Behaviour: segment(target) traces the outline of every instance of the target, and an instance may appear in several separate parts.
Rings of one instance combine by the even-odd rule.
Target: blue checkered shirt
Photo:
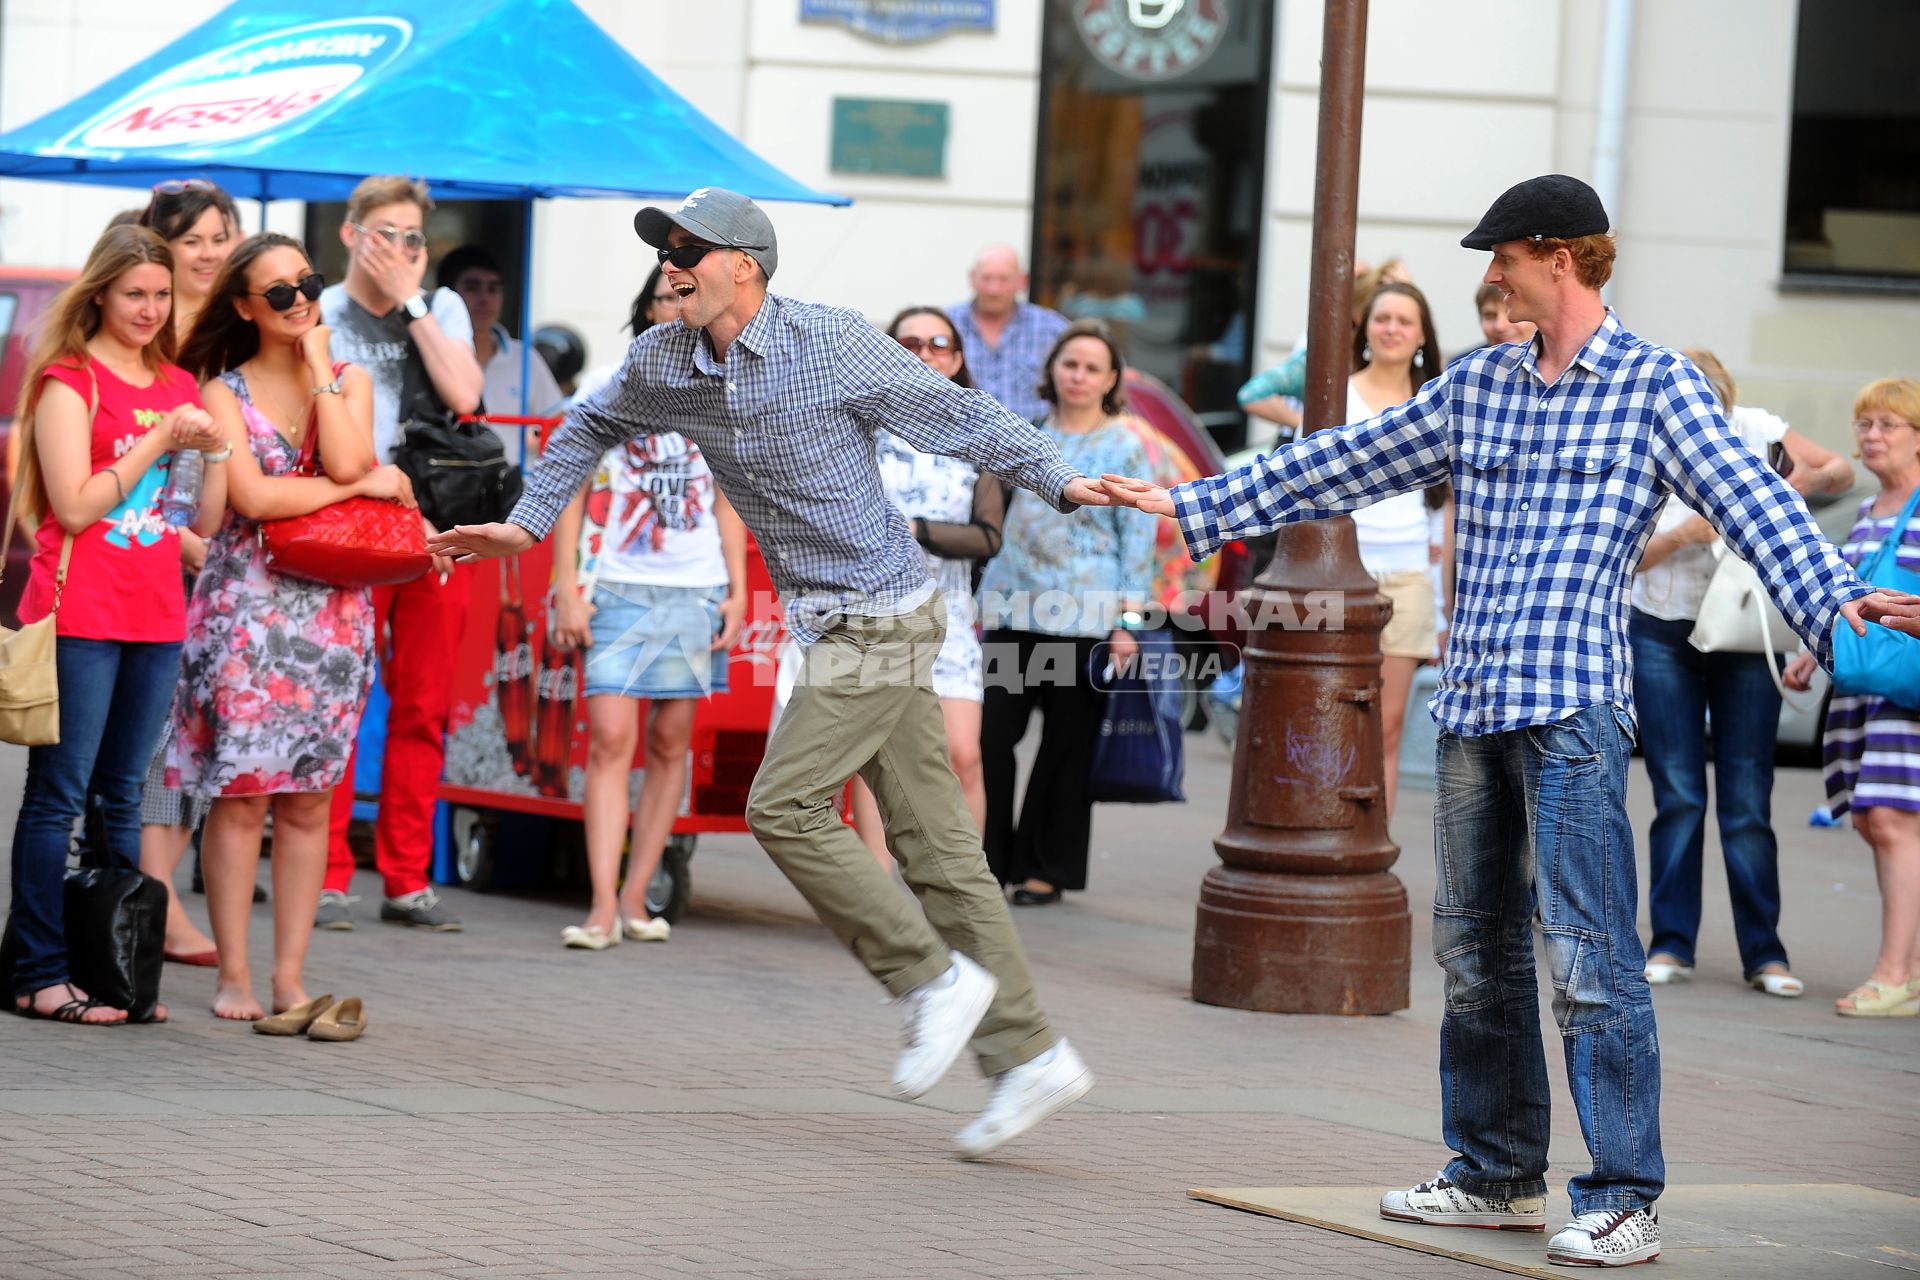
[[[948,315],[962,341],[966,364],[975,385],[989,392],[1012,412],[1029,421],[1045,417],[1052,407],[1037,394],[1046,358],[1053,343],[1069,323],[1066,317],[1048,308],[1028,302],[1019,303],[997,346],[989,346],[975,320],[971,300],[950,306]]]
[[[1456,491],[1457,605],[1432,712],[1445,729],[1467,737],[1553,722],[1591,705],[1608,704],[1633,713],[1627,628],[1630,580],[1669,491],[1703,514],[1772,589],[1783,615],[1827,667],[1831,665],[1830,637],[1840,604],[1870,592],[1822,537],[1800,497],[1728,426],[1704,377],[1682,357],[1623,330],[1611,313],[1553,386],[1540,379],[1533,347],[1510,343],[1463,355],[1411,400],[1367,421],[1324,431],[1227,474],[1182,485],[1172,491],[1180,526],[1195,560],[1212,554],[1222,542],[1358,507],[1450,478]]]
[[[1042,430],[1010,414],[984,392],[957,387],[852,311],[769,296],[729,349],[725,362],[716,362],[706,335],[674,322],[637,336],[618,375],[569,411],[509,519],[542,538],[608,448],[645,432],[679,431],[699,446],[719,484],[756,538],[773,581],[783,596],[788,630],[804,644],[818,638],[845,613],[884,616],[910,610],[932,594],[927,563],[904,518],[885,496],[876,459],[875,430],[885,428],[922,451],[956,457],[1038,494],[1063,512],[1077,509],[1061,492],[1076,475]]]

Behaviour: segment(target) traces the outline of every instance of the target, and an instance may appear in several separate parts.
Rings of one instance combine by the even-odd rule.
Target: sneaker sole
[[[1660,1255],[1660,1245],[1643,1246],[1651,1252],[1639,1250],[1614,1258],[1598,1258],[1585,1255],[1572,1255],[1549,1250],[1548,1261],[1551,1265],[1590,1267],[1620,1267],[1652,1262]]]
[[[423,924],[403,919],[396,919],[388,917],[381,917],[384,923],[393,924],[430,932],[463,932],[463,925],[458,923],[448,924]]]
[[[1039,1124],[1086,1095],[1094,1085],[1093,1073],[1084,1067],[1079,1075],[1047,1096],[1040,1105],[1032,1109],[1020,1123],[1003,1131],[988,1144],[968,1146],[956,1144],[963,1159],[978,1160],[1008,1142],[1027,1133]]]
[[[1379,1212],[1383,1219],[1426,1225],[1514,1231],[1543,1232],[1546,1224],[1543,1216],[1540,1222],[1530,1222],[1523,1218],[1516,1219],[1515,1215],[1424,1215],[1414,1211],[1398,1212],[1382,1208]]]
[[[937,1070],[931,1070],[925,1082],[906,1086],[894,1082],[893,1095],[903,1100],[911,1100],[922,1096],[938,1083],[951,1068],[969,1042],[997,992],[998,980],[987,974],[987,980],[974,1001],[966,1007],[962,1020],[966,1029],[964,1034],[955,1036],[949,1051],[938,1064]]]

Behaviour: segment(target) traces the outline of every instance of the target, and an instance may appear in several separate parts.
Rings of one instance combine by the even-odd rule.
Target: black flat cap
[[[1488,251],[1501,242],[1523,239],[1569,239],[1608,232],[1609,220],[1597,193],[1586,183],[1568,175],[1549,174],[1524,181],[1508,189],[1495,200],[1475,228],[1460,242],[1463,248]]]

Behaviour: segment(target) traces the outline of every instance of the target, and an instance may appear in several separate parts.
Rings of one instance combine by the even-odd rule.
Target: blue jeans
[[[111,859],[121,866],[138,867],[144,779],[178,683],[180,644],[61,638],[57,640],[56,660],[59,689],[60,742],[31,749],[12,849],[12,909],[19,945],[12,991],[15,999],[69,980],[64,930],[64,884],[73,825],[85,810],[90,789],[101,806]]]
[[[1781,700],[1762,654],[1701,653],[1688,642],[1692,622],[1663,620],[1634,609],[1630,622],[1636,704],[1657,711],[1642,724],[1643,752],[1657,807],[1649,835],[1651,953],[1664,952],[1691,966],[1700,922],[1706,804],[1705,720],[1712,720],[1715,802],[1739,954],[1747,978],[1768,964],[1787,962],[1777,931],[1780,912],[1777,842],[1769,820],[1773,762]]]
[[[1549,1086],[1541,1036],[1531,919],[1537,903],[1573,1099],[1594,1167],[1569,1183],[1574,1212],[1631,1210],[1653,1202],[1665,1187],[1659,1130],[1659,1061],[1654,1016],[1636,924],[1637,896],[1632,831],[1623,805],[1632,730],[1621,713],[1605,705],[1588,707],[1557,723],[1480,736],[1439,735],[1435,829],[1438,872],[1433,931],[1434,955],[1446,973],[1441,1062],[1444,1139],[1456,1154],[1444,1173],[1468,1192],[1506,1199],[1544,1194],[1548,1162]]]

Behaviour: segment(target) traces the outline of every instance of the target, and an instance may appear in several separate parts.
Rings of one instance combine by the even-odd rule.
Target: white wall
[[[956,33],[921,46],[887,47],[834,27],[799,24],[797,0],[579,0],[584,10],[700,110],[802,181],[856,198],[851,210],[778,205],[781,291],[854,305],[879,320],[903,305],[963,297],[965,267],[985,242],[1028,242],[1042,0],[999,0],[996,32]],[[1839,445],[1854,389],[1872,377],[1920,372],[1920,300],[1779,292],[1796,0],[1664,0],[1637,4],[1622,196],[1613,214],[1622,249],[1613,299],[1627,325],[1663,343],[1713,345],[1741,382],[1743,398],[1776,409],[1814,437]],[[1456,243],[1501,189],[1548,170],[1589,176],[1604,0],[1371,0],[1357,254],[1368,259],[1402,255],[1433,302],[1441,343],[1451,351],[1477,340],[1470,298],[1486,259]],[[88,89],[219,10],[222,0],[10,0],[0,55],[0,129],[18,126]],[[1256,331],[1261,359],[1278,359],[1305,325],[1322,5],[1311,0],[1279,0],[1266,227]],[[635,201],[548,202],[536,215],[535,321],[568,320],[588,336],[593,360],[615,359],[623,344],[617,330],[651,260],[630,229]],[[952,104],[946,177],[893,180],[829,172],[830,101],[835,95],[926,99]],[[110,214],[141,199],[132,191],[0,180],[0,261],[77,265]],[[298,231],[301,207],[289,201],[272,206],[275,227]]]

